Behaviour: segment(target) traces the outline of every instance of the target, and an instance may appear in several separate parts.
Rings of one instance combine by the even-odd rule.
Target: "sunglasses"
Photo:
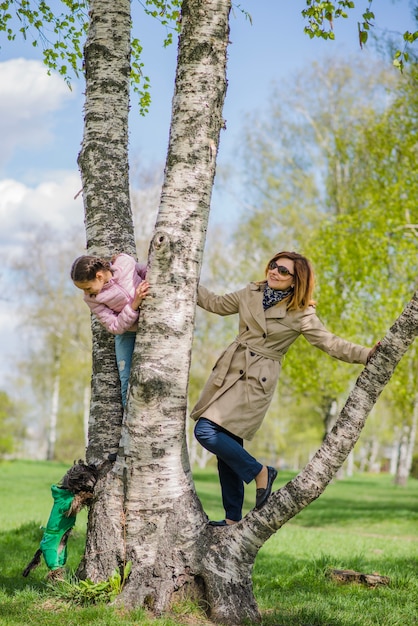
[[[278,273],[282,276],[288,277],[289,276],[293,277],[294,275],[289,270],[289,269],[284,266],[280,265],[278,265],[276,261],[271,261],[268,265],[268,270],[272,270],[276,269]]]

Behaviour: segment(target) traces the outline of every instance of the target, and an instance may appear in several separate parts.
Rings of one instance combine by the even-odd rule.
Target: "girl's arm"
[[[133,310],[131,304],[127,304],[119,313],[117,313],[102,303],[87,302],[88,305],[91,311],[97,318],[102,325],[111,333],[115,335],[122,334],[128,330],[137,322],[139,315],[139,310]]]
[[[135,295],[131,303],[125,305],[125,307],[118,313],[114,311],[104,304],[88,300],[86,301],[91,311],[98,319],[101,324],[110,332],[115,335],[124,333],[137,322],[139,315],[139,310],[143,300],[148,295],[149,289],[149,283],[146,281],[142,281],[136,290]]]

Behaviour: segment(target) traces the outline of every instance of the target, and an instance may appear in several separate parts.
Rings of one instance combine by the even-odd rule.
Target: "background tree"
[[[417,239],[412,225],[418,217],[414,203],[416,188],[416,178],[413,173],[413,153],[415,149],[411,140],[411,125],[416,115],[416,68],[412,65],[407,75],[402,77],[396,88],[388,92],[388,105],[382,112],[377,111],[360,133],[350,133],[352,143],[350,165],[343,195],[347,198],[344,214],[325,220],[313,241],[315,251],[321,241],[323,252],[316,262],[323,264],[325,271],[319,289],[321,301],[325,299],[326,309],[335,319],[350,320],[353,327],[360,327],[364,339],[379,336],[390,318],[398,314],[402,302],[416,287],[416,273],[409,260],[417,254]],[[397,402],[391,402],[394,424],[399,423],[401,413],[394,408],[403,405],[406,391],[409,404],[413,406],[415,379],[407,384],[403,368],[416,373],[416,358],[412,349],[398,371],[393,384],[384,395],[397,394]],[[411,408],[407,412],[411,421],[413,412]],[[403,377],[404,384],[399,384],[399,377]],[[336,303],[335,293],[341,294]],[[353,267],[353,257],[357,262]]]
[[[17,403],[13,401],[5,391],[0,391],[0,459],[8,458],[12,455],[14,456],[19,454],[23,447],[23,443],[25,435],[25,428],[22,419],[22,408]]]
[[[65,243],[61,239],[62,235],[53,231],[46,225],[30,226],[31,244],[22,257],[15,258],[12,263],[21,306],[30,311],[21,330],[22,340],[27,346],[25,355],[19,364],[20,375],[28,381],[31,392],[25,400],[31,408],[29,417],[31,424],[30,434],[32,442],[36,441],[37,452],[42,454],[46,459],[72,460],[83,454],[85,443],[85,397],[90,385],[91,357],[91,340],[88,317],[84,304],[69,280],[69,272],[80,235],[69,231]]]

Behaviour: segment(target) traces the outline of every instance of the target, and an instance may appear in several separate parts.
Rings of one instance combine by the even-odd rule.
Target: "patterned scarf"
[[[279,290],[271,288],[266,284],[263,296],[263,306],[264,310],[265,310],[275,305],[280,302],[292,293],[293,288],[291,287],[286,290]]]

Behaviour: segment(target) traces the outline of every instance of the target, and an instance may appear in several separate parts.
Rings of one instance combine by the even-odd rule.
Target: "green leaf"
[[[124,568],[124,580],[126,580],[130,574],[132,569],[132,562],[130,559],[126,564]]]

